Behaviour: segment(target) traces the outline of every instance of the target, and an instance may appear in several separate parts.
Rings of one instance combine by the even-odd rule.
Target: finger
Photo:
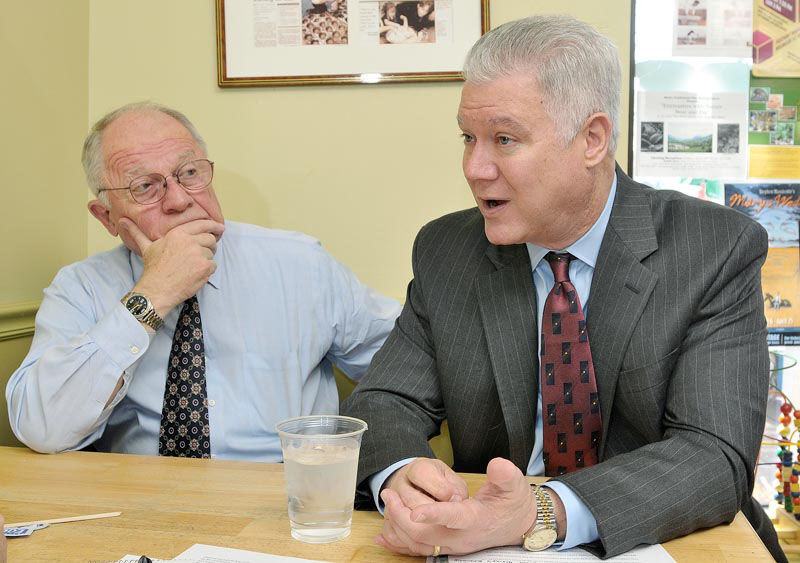
[[[499,457],[491,460],[487,466],[487,480],[501,487],[507,487],[516,485],[518,478],[522,476],[522,472],[510,460]]]
[[[386,489],[380,494],[386,506],[384,513],[385,520],[384,525],[384,531],[389,531],[400,538],[399,542],[403,545],[417,549],[416,553],[421,554],[426,553],[424,546],[431,546],[435,544],[443,545],[447,539],[440,536],[445,530],[440,526],[414,522],[411,518],[412,511],[404,504],[397,493],[392,490]],[[424,506],[435,506],[442,503],[434,502]]]
[[[440,501],[460,500],[468,497],[466,483],[459,477],[445,464],[438,460],[420,460],[412,463],[407,474],[407,478],[413,485],[433,498]]]
[[[416,525],[409,519],[410,511],[403,503],[396,491],[384,490],[381,495],[386,505],[384,525],[382,535],[386,542],[396,548],[402,548],[416,555],[422,555],[432,551],[430,545],[427,541],[427,537],[432,530],[425,530],[425,541],[418,536],[423,534],[423,526]]]
[[[385,536],[380,535],[375,538],[375,542],[379,545],[391,551],[412,556],[415,555],[406,548],[402,546],[393,544],[387,540]]]
[[[449,529],[467,529],[480,525],[482,511],[475,505],[477,501],[469,499],[462,502],[442,502],[420,506],[411,511],[410,517],[412,522],[443,526]]]
[[[194,240],[201,246],[211,250],[213,254],[216,252],[217,244],[217,238],[213,234],[209,233],[202,233],[194,236]]]
[[[193,235],[204,233],[211,233],[218,241],[225,229],[225,224],[209,219],[198,219],[181,225],[177,228],[188,234]]]
[[[451,470],[450,470],[445,473],[445,477],[451,488],[456,492],[447,499],[450,502],[456,502],[468,499],[469,497],[469,490],[466,481],[461,477]]]
[[[530,501],[530,487],[521,471],[509,460],[502,458],[493,458],[487,466],[487,481],[476,494],[475,497],[481,499],[520,499],[524,498]]]
[[[436,501],[435,499],[414,486],[407,480],[403,480],[393,485],[392,490],[394,490],[400,497],[403,503],[408,507],[412,509],[423,504],[428,504]]]
[[[137,245],[142,253],[153,243],[138,227],[134,222],[127,218],[123,217],[119,219],[118,227],[125,230],[131,237]]]

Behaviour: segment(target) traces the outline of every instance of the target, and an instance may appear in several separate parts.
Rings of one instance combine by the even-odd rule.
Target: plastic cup
[[[275,426],[281,440],[288,500],[288,512],[291,525],[291,534],[295,539],[310,543],[329,543],[345,538],[350,532],[357,474],[358,458],[362,435],[368,425],[363,421],[355,418],[331,415],[312,415],[288,419],[280,422]]]

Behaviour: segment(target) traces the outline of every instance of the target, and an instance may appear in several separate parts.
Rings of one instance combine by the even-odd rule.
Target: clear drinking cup
[[[288,500],[288,512],[291,525],[291,534],[295,539],[310,543],[327,543],[343,539],[349,535],[353,508],[357,473],[358,458],[362,434],[368,427],[364,421],[355,418],[331,415],[312,415],[288,419],[280,422],[275,426],[281,440]]]

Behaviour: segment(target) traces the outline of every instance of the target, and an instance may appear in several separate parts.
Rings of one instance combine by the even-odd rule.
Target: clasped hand
[[[496,546],[519,545],[523,535],[536,519],[536,505],[529,484],[519,469],[511,461],[497,457],[487,465],[487,481],[473,497],[469,497],[466,482],[441,461],[421,458],[416,460],[393,473],[380,495],[385,505],[383,530],[375,542],[390,550],[409,555],[431,555],[438,545],[442,554],[465,554]]]
[[[217,242],[224,230],[224,224],[208,219],[191,221],[170,230],[160,239],[152,241],[130,220],[124,218],[119,221],[120,227],[126,230],[138,247],[144,263],[143,273],[133,290],[145,295],[150,299],[159,315],[163,317],[175,306],[196,294],[216,269],[216,264],[213,259],[217,246]]]

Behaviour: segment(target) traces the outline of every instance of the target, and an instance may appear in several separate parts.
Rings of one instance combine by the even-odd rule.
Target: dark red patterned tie
[[[554,274],[555,283],[545,302],[541,331],[541,384],[543,428],[543,458],[546,476],[558,476],[597,463],[597,452],[601,431],[601,421],[597,388],[585,320],[576,289],[569,279],[569,263],[574,257],[569,254],[558,254],[551,252],[545,256]]]
[[[168,363],[159,441],[159,455],[164,456],[204,458],[210,458],[210,436],[206,382],[206,371],[203,334],[199,305],[195,295],[185,302],[178,320],[173,338],[173,343]]]

